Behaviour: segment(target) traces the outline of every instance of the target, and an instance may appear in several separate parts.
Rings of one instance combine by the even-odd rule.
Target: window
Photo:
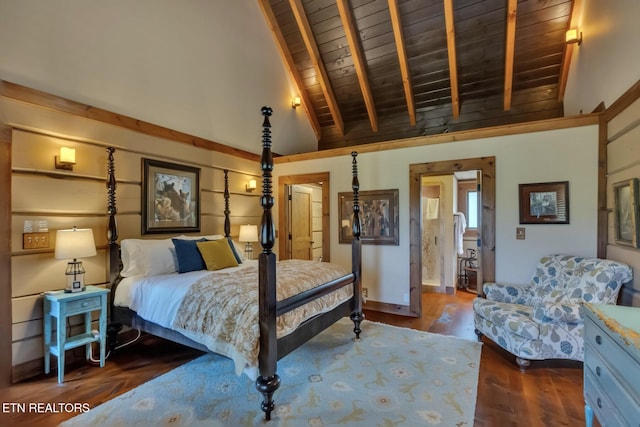
[[[478,228],[478,191],[467,191],[467,209],[466,213],[467,221],[467,228],[474,229]]]

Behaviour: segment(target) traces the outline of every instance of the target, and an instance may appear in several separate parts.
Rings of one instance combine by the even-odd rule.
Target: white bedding
[[[197,281],[212,272],[205,270],[184,273],[172,273],[154,276],[146,276],[139,275],[123,278],[117,287],[114,299],[114,305],[128,308],[136,312],[142,318],[166,328],[172,327],[178,309],[190,286]],[[259,264],[257,260],[245,260],[240,266],[225,269],[229,271],[238,270]]]

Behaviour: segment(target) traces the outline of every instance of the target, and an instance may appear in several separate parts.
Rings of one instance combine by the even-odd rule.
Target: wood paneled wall
[[[7,251],[11,266],[10,289],[5,298],[3,286],[2,303],[10,301],[11,310],[0,310],[11,314],[11,331],[10,335],[11,361],[1,365],[12,367],[13,382],[41,372],[43,351],[42,322],[42,292],[66,287],[64,273],[67,261],[54,259],[55,230],[76,227],[93,229],[98,255],[82,260],[87,272],[85,279],[87,284],[106,285],[108,281],[106,228],[107,222],[107,192],[106,188],[107,146],[115,146],[115,166],[116,170],[119,238],[166,238],[174,235],[168,234],[141,235],[142,158],[150,158],[200,168],[201,234],[223,234],[224,218],[223,178],[225,169],[229,169],[231,224],[231,235],[238,236],[240,224],[259,224],[260,217],[259,193],[246,193],[245,185],[250,178],[260,180],[257,162],[246,159],[232,160],[223,155],[217,156],[208,150],[152,136],[152,142],[141,147],[129,144],[109,134],[109,125],[97,124],[105,132],[100,140],[87,138],[86,134],[74,135],[71,130],[63,136],[58,132],[12,123],[10,136],[11,144],[1,144],[11,156],[11,172],[1,185],[11,185],[3,194],[11,194],[10,213],[10,247]],[[25,220],[48,222],[50,246],[45,249],[22,249],[23,226]],[[73,171],[56,171],[53,160],[60,146],[76,148],[76,164]],[[70,321],[71,334],[81,322],[80,318]]]
[[[613,187],[616,183],[634,178],[640,178],[640,115],[640,80],[605,111],[606,139],[606,154],[607,158],[606,169],[606,209],[608,217],[607,238],[607,258],[618,260],[630,264],[634,270],[634,281],[623,288],[620,301],[624,305],[640,306],[640,249],[616,243],[615,234],[615,204]]]

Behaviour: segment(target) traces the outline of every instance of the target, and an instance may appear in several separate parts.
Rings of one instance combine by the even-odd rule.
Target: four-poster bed
[[[108,148],[108,210],[109,276],[112,288],[112,303],[110,336],[111,348],[115,347],[115,336],[122,324],[205,351],[220,353],[233,359],[237,366],[256,364],[256,388],[263,396],[262,408],[268,421],[274,408],[273,395],[280,385],[276,362],[343,317],[349,316],[354,324],[355,340],[359,339],[363,320],[361,292],[361,226],[358,195],[359,188],[356,152],[352,153],[353,222],[352,262],[351,271],[329,263],[296,260],[276,262],[276,255],[272,252],[275,241],[275,228],[271,210],[274,204],[272,193],[272,173],[274,164],[271,149],[271,108],[263,106],[262,154],[260,164],[262,172],[262,192],[260,203],[263,210],[259,234],[262,249],[256,266],[246,265],[219,272],[171,273],[173,299],[178,291],[182,303],[161,311],[175,311],[175,323],[171,326],[163,319],[157,321],[152,312],[158,310],[146,303],[117,304],[124,294],[141,295],[141,289],[159,289],[159,277],[121,277],[120,252],[125,250],[117,242],[118,234],[115,216],[117,212],[115,192],[116,185],[113,148]],[[257,309],[230,307],[243,312],[255,311],[255,317],[241,318],[216,309],[215,316],[203,316],[201,311],[186,312],[184,306],[193,305],[217,304],[216,299],[226,299],[223,293],[235,292],[242,292],[242,296],[227,299],[243,299],[258,305]],[[234,344],[223,340],[222,335],[245,339],[246,330],[255,330],[255,360],[243,353],[219,351]],[[224,170],[224,236],[211,237],[227,239],[231,247],[228,171]],[[233,319],[243,331],[227,330],[213,337],[202,334],[231,323],[225,315]],[[309,268],[329,268],[329,272],[318,273],[316,283],[308,283]],[[215,325],[201,324],[202,317],[215,317]],[[244,279],[246,283],[227,283],[231,276]],[[302,262],[306,263],[304,270],[297,270],[285,277]],[[255,302],[250,298],[255,292]],[[152,279],[152,285],[145,284]]]

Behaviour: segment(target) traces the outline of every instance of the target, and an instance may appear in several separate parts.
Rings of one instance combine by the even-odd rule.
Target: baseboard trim
[[[417,317],[410,312],[410,307],[406,305],[401,305],[386,303],[375,301],[367,301],[363,306],[364,309],[381,312],[395,314],[412,317]]]

